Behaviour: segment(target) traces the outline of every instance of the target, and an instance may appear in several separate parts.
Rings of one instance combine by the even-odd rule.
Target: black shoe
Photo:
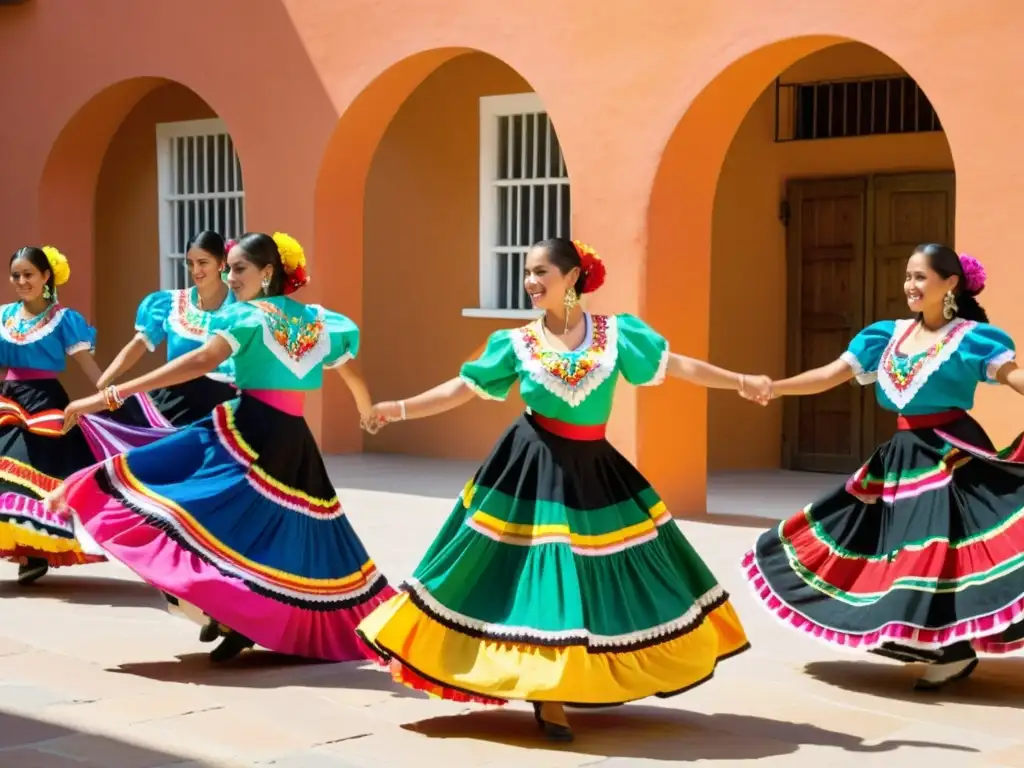
[[[208,623],[201,628],[199,635],[200,642],[209,643],[223,636],[220,625],[214,619],[210,619]]]
[[[255,642],[237,632],[231,630],[224,638],[220,644],[209,654],[211,661],[216,662],[224,662],[233,659],[239,655],[245,650],[254,646]]]
[[[928,692],[934,692],[953,682],[965,679],[971,675],[979,663],[979,659],[975,656],[973,659],[941,664],[934,663],[928,666],[924,675],[914,684],[914,690]]]
[[[42,577],[48,572],[49,568],[48,562],[44,559],[40,558],[28,558],[26,563],[19,567],[18,578],[18,583],[22,585],[27,585],[36,581]]]
[[[549,741],[565,743],[574,741],[574,735],[571,729],[567,726],[562,725],[549,722],[543,719],[541,715],[541,710],[542,704],[534,701],[533,706],[535,719]]]

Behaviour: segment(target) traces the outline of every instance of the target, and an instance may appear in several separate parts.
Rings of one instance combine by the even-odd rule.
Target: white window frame
[[[226,240],[240,236],[244,230],[245,210],[244,178],[239,163],[233,163],[226,153],[216,152],[215,162],[224,164],[225,175],[233,180],[234,190],[222,192],[201,192],[177,193],[172,188],[175,164],[175,138],[230,135],[225,122],[219,118],[205,119],[156,124],[158,188],[158,217],[160,276],[160,288],[164,290],[178,287],[174,272],[181,269],[179,263],[184,257],[182,250],[187,243],[175,243],[174,203],[181,201],[205,201],[218,200],[237,201],[236,219],[238,231],[228,231],[228,221],[221,221],[216,205],[210,213],[205,227],[223,235]],[[199,174],[197,155],[194,159],[195,174]],[[188,233],[187,238],[196,235],[198,231]]]
[[[479,267],[479,307],[462,309],[462,316],[469,317],[508,319],[533,319],[541,313],[533,309],[501,309],[498,295],[499,277],[496,250],[499,240],[498,225],[499,187],[509,184],[507,180],[499,181],[498,163],[499,131],[500,118],[522,114],[547,113],[539,94],[527,93],[481,97],[479,104],[480,117],[479,138]],[[566,176],[549,179],[538,178],[530,181],[534,183],[568,183],[568,170]]]

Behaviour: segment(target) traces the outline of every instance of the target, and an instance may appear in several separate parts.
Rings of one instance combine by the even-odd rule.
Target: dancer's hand
[[[745,376],[739,393],[743,397],[764,406],[773,398],[772,386],[772,382],[769,377],[762,375]]]
[[[379,419],[383,425],[404,419],[404,410],[401,403],[397,401],[387,401],[374,404],[372,411],[375,417]]]
[[[62,518],[66,518],[70,517],[70,509],[66,506],[66,487],[62,482],[57,488],[43,498],[44,508]]]
[[[98,413],[107,409],[107,403],[103,392],[71,402],[64,410],[64,421],[62,433],[66,433],[76,425],[80,415],[87,414]]]
[[[369,414],[360,417],[360,427],[369,434],[373,435],[377,433],[385,424],[380,418],[373,414],[372,409]]]

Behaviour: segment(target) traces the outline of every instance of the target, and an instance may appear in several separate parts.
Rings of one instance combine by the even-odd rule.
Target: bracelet
[[[123,406],[124,401],[115,385],[111,385],[103,389],[103,394],[107,409],[112,412]]]
[[[400,400],[398,403],[400,410],[400,420],[406,420],[407,417],[406,404],[404,400]]]

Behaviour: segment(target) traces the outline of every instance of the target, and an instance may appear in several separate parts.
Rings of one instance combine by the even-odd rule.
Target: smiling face
[[[192,247],[186,255],[186,262],[189,273],[195,284],[201,291],[205,288],[221,281],[221,269],[223,261],[218,259],[215,255],[199,247]]]
[[[246,252],[236,245],[231,249],[227,260],[229,273],[227,283],[238,301],[249,301],[258,297],[261,293],[264,278],[270,279],[273,271],[271,266],[258,267],[249,260]]]
[[[10,280],[20,301],[27,304],[41,297],[50,275],[49,269],[42,273],[31,261],[25,258],[17,258],[10,264]]]
[[[929,257],[923,253],[915,252],[908,261],[904,286],[908,307],[914,313],[934,314],[942,310],[944,297],[947,292],[956,288],[959,279],[955,274],[945,279],[932,269]]]
[[[558,267],[551,262],[547,249],[540,247],[535,247],[527,254],[524,277],[524,285],[534,308],[545,310],[562,309],[564,305],[565,294],[577,281],[580,271],[578,267],[574,267],[566,273],[562,273]]]

